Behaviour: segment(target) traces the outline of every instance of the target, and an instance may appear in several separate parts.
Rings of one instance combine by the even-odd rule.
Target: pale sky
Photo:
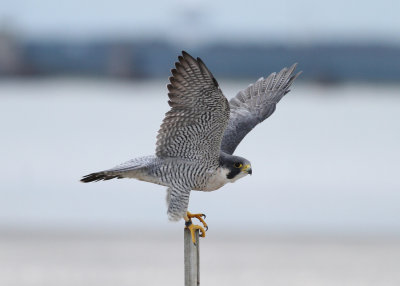
[[[237,2],[225,0],[218,1],[208,0],[135,1],[127,0],[100,1],[96,0],[71,0],[65,1],[43,0],[5,0],[0,6],[0,25],[10,27],[26,37],[60,37],[81,38],[106,36],[121,37],[145,37],[164,36],[174,40],[186,40],[198,42],[222,38],[237,41],[248,39],[260,41],[278,40],[299,42],[340,40],[380,40],[399,43],[400,33],[400,18],[397,14],[400,10],[400,0],[382,0],[378,1],[362,0],[337,0],[333,1],[311,0],[256,1],[250,0]]]

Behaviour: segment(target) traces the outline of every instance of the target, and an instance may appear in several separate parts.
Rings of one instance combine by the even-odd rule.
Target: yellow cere
[[[243,166],[242,171],[245,172],[249,169],[251,168],[250,164],[246,164],[248,165]]]

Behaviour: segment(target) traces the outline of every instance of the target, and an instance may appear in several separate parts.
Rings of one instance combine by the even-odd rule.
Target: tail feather
[[[80,181],[84,183],[101,181],[102,180],[108,180],[116,178],[119,179],[123,178],[123,176],[119,175],[111,174],[107,174],[107,172],[95,172],[97,173],[93,173],[83,176],[83,177]]]
[[[140,175],[141,176],[145,175],[147,169],[149,165],[153,164],[157,158],[154,156],[144,156],[146,157],[141,157],[128,161],[113,168],[103,171],[92,173],[82,177],[80,181],[84,183],[110,180],[116,178],[116,179],[129,178],[134,178],[141,179]]]

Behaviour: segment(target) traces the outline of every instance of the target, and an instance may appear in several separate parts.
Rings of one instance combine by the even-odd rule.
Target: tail
[[[92,173],[87,175],[83,177],[80,181],[84,183],[102,181],[113,179],[131,178],[142,179],[142,177],[146,175],[146,171],[149,166],[155,161],[155,156],[145,156],[147,157],[142,157],[134,159],[119,165],[111,169],[103,171]]]
[[[111,172],[103,171],[99,172],[93,173],[83,176],[82,179],[80,181],[84,183],[95,182],[103,180],[105,180],[103,181],[113,179],[115,178],[120,179],[125,178],[120,174],[111,174]]]

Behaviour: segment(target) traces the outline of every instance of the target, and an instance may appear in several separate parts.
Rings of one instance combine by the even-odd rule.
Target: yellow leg
[[[196,230],[200,230],[200,235],[201,237],[205,237],[205,231],[203,227],[198,225],[194,225],[192,222],[191,218],[195,217],[199,219],[208,230],[208,227],[204,220],[203,221],[202,216],[206,217],[205,216],[204,214],[192,214],[189,212],[188,211],[186,216],[184,216],[185,223],[185,227],[189,229],[191,233],[192,241],[195,245],[196,244],[195,233]]]

